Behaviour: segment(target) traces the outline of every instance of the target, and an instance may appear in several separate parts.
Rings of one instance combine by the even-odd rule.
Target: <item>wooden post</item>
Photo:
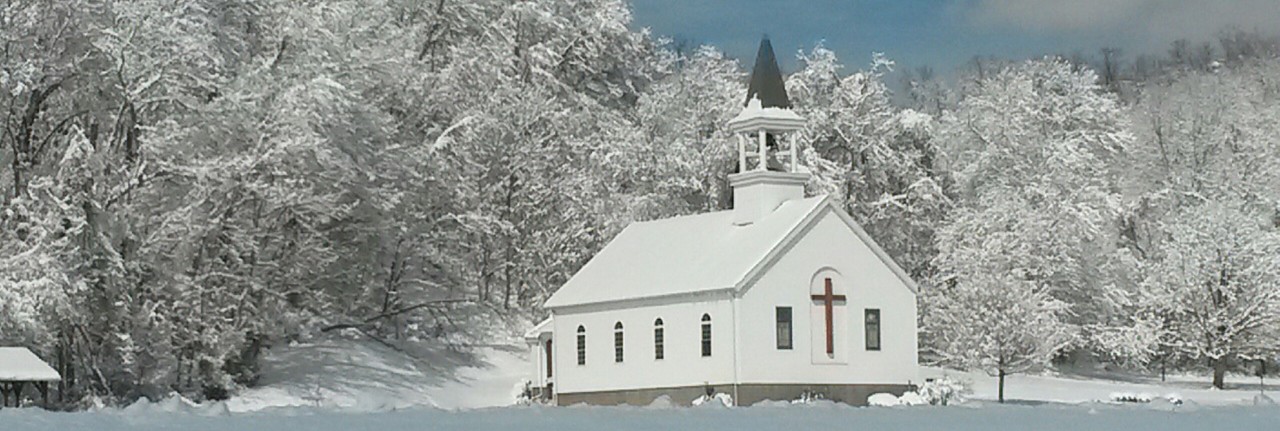
[[[45,381],[40,382],[36,382],[36,386],[41,395],[42,399],[42,406],[45,410],[49,410],[49,382]]]
[[[800,141],[799,132],[791,133],[791,169],[792,173],[799,173],[800,169],[796,169],[796,143]]]
[[[739,154],[739,173],[745,173],[747,168],[747,160],[745,138],[744,134],[740,133],[737,133],[738,148]]]
[[[14,404],[14,408],[20,408],[22,402],[21,395],[24,389],[26,382],[20,381],[10,384],[13,386]]]
[[[549,378],[553,377],[553,366],[552,357],[553,349],[552,340],[547,340],[545,344],[546,377]]]
[[[767,152],[766,131],[762,128],[758,133],[757,169],[761,171],[767,170]]]

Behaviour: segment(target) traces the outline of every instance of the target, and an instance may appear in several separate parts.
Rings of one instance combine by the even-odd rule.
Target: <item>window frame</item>
[[[701,357],[712,357],[712,335],[711,318],[709,314],[704,313],[701,319]]]
[[[664,323],[661,318],[657,318],[654,323],[654,360],[661,360],[665,359],[665,345]]]
[[[586,366],[586,333],[584,325],[579,325],[576,332],[577,350],[577,365],[582,366]]]
[[[622,363],[624,359],[624,342],[623,325],[620,321],[615,323],[614,330],[614,343],[615,363]]]
[[[794,350],[794,327],[793,329],[794,315],[793,308],[789,306],[777,306],[775,309],[775,342],[776,350]],[[783,329],[785,323],[785,345],[783,337],[784,330]],[[785,313],[785,321],[783,318]]]
[[[880,309],[876,308],[868,308],[864,310],[864,343],[866,351],[882,351],[882,314]]]

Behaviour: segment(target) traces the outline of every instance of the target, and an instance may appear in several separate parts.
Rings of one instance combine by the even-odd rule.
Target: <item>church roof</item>
[[[734,288],[746,273],[823,201],[824,196],[785,202],[771,214],[752,224],[736,226],[733,210],[685,216],[631,224],[621,232],[549,299],[544,306],[552,307],[684,294],[702,291]]]
[[[765,37],[761,42],[751,76],[746,102],[748,105],[753,98],[758,98],[761,102],[761,108],[791,108],[791,104],[787,95],[785,85],[769,39]]]
[[[785,202],[770,214],[751,224],[737,225],[732,210],[635,223],[629,225],[584,266],[543,305],[548,308],[615,302],[738,289],[749,283],[773,256],[779,253],[790,240],[799,237],[804,227],[818,216],[823,208],[835,206],[826,195]],[[836,211],[888,266],[914,290],[914,282],[842,211]]]

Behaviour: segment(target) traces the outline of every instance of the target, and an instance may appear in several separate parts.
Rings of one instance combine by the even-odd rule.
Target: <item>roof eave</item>
[[[683,297],[692,297],[717,294],[717,293],[732,292],[736,291],[736,286],[730,286],[726,287],[714,288],[693,291],[635,297],[586,301],[570,303],[555,304],[551,304],[549,299],[544,305],[544,309],[554,313],[577,308],[616,305],[646,301],[658,301],[675,299]]]
[[[745,111],[728,122],[727,126],[731,131],[738,133],[761,130],[783,132],[803,129],[806,124],[806,120],[794,114],[790,115],[773,115],[767,112],[745,112]]]

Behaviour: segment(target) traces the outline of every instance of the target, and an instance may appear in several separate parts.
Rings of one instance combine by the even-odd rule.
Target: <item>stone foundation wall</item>
[[[866,405],[868,396],[877,393],[889,393],[900,396],[907,391],[915,389],[911,385],[877,384],[742,384],[737,387],[736,405],[747,406],[766,400],[788,401],[798,399],[805,392],[820,393],[827,399],[857,406]],[[707,386],[690,386],[686,387],[659,388],[575,393],[561,393],[555,395],[556,404],[562,406],[579,404],[600,405],[621,405],[644,406],[651,404],[658,397],[664,395],[669,397],[673,405],[688,406],[693,401],[707,392]],[[711,385],[712,391],[732,395],[735,391],[733,385]]]

